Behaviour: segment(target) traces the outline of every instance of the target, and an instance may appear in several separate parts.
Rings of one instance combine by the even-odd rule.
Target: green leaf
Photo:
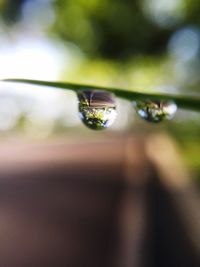
[[[60,82],[42,81],[38,80],[20,79],[4,79],[3,82],[12,82],[29,84],[41,86],[45,86],[63,89],[67,90],[71,90],[76,92],[82,90],[102,90],[109,91],[113,93],[118,97],[126,99],[131,101],[138,100],[146,99],[157,100],[172,100],[176,103],[179,108],[187,109],[191,110],[200,111],[200,97],[196,96],[177,95],[173,94],[155,93],[150,93],[142,92],[142,90],[138,91],[129,89],[116,88],[110,87],[104,87],[92,85],[80,84],[64,82]]]

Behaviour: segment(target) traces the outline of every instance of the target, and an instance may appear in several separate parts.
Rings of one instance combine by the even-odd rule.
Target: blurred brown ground
[[[139,267],[195,267],[200,266],[200,207],[199,194],[179,159],[176,146],[167,136],[153,136],[146,139],[128,136],[123,138],[115,138],[94,142],[87,140],[78,143],[36,144],[0,144],[0,267],[49,267],[53,266],[86,267],[94,266]]]

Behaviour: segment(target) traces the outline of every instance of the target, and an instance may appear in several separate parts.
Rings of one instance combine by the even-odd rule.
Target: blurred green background
[[[200,0],[75,0],[0,0],[0,78],[23,78],[67,81],[88,83],[106,86],[113,86],[146,90],[193,95],[199,95],[200,77]],[[170,122],[153,125],[140,120],[135,113],[131,104],[125,101],[118,100],[118,111],[119,115],[116,122],[110,130],[99,133],[88,130],[81,123],[78,117],[77,100],[75,95],[71,93],[39,87],[8,84],[10,85],[1,84],[0,93],[0,135],[2,140],[15,138],[42,139],[72,136],[89,136],[97,138],[118,134],[134,133],[143,135],[156,132],[167,132],[173,136],[179,144],[185,163],[200,176],[200,161],[199,157],[200,145],[200,122],[198,113],[179,110],[174,120]]]

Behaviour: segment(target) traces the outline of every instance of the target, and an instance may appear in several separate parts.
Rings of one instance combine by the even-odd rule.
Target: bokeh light
[[[160,1],[154,0],[144,0],[143,3],[144,12],[149,18],[151,20],[155,23],[164,28],[169,28],[174,26],[184,19],[185,15],[185,0],[158,0]]]
[[[200,32],[198,28],[196,27],[188,27],[180,29],[173,34],[170,39],[169,42],[168,46],[170,55],[177,61],[186,61],[194,59],[197,57],[200,51]]]

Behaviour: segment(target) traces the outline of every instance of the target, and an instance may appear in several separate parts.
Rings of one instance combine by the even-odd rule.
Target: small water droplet
[[[79,115],[83,123],[89,128],[95,130],[100,130],[105,129],[111,126],[113,123],[115,119],[117,114],[116,109],[116,105],[115,96],[111,93],[106,91],[98,90],[84,90],[79,92],[78,91],[79,107]]]
[[[176,104],[172,101],[166,100],[157,101],[147,100],[140,100],[136,102],[133,102],[137,113],[139,116],[147,121],[151,122],[156,123],[166,120],[171,120],[174,116],[176,112],[177,108]]]

